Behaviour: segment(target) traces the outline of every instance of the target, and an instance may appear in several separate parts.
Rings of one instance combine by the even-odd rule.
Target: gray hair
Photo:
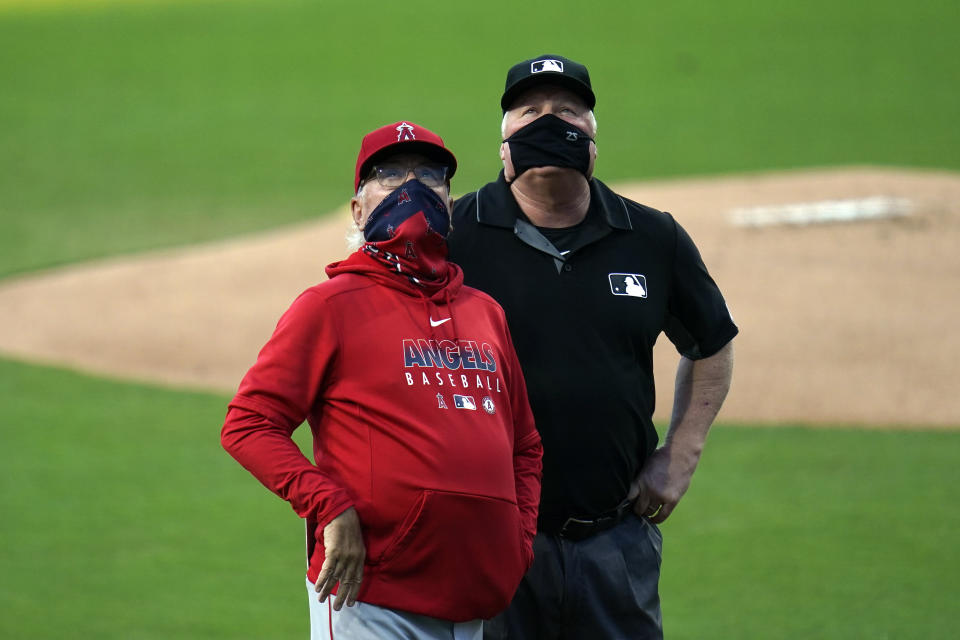
[[[365,238],[361,227],[353,221],[351,215],[351,223],[346,232],[345,236],[345,240],[348,251],[352,252],[362,247],[365,242]],[[365,182],[361,181],[355,197],[362,199],[363,193],[365,186]]]
[[[346,248],[351,252],[355,251],[364,245],[365,239],[362,229],[355,224],[351,224],[345,235]]]

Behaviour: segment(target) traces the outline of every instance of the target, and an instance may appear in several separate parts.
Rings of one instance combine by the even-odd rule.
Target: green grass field
[[[267,492],[219,448],[218,427],[228,398],[148,388],[22,364],[0,362],[0,398],[4,411],[3,481],[0,565],[0,638],[58,638],[66,628],[77,638],[294,638],[306,635],[306,595],[303,588],[302,525],[287,505]],[[960,458],[958,433],[729,426],[716,427],[690,493],[664,528],[666,540],[662,593],[667,630],[672,638],[952,638],[960,552],[954,541],[959,521],[956,461]]]
[[[685,0],[667,5],[559,2],[548,5],[410,3],[356,9],[353,2],[276,1],[24,6],[0,1],[0,278],[91,258],[207,240],[316,217],[343,203],[350,194],[353,162],[362,132],[403,117],[439,130],[462,162],[454,190],[468,191],[497,171],[498,99],[510,63],[547,51],[587,62],[599,97],[598,176],[609,180],[859,163],[960,169],[960,51],[958,10],[949,1],[783,4],[730,3],[713,8]],[[289,507],[263,489],[219,448],[218,434],[228,398],[141,386],[0,359],[0,638],[295,638],[307,635],[301,525]],[[956,543],[960,433],[723,425],[716,428],[691,491],[665,528],[664,613],[669,638],[952,638],[960,561]]]

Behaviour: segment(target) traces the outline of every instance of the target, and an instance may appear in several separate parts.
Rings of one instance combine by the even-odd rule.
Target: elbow
[[[733,341],[731,340],[721,350],[718,354],[721,358],[720,366],[721,370],[720,375],[727,390],[729,390],[732,381],[734,362],[734,352]]]
[[[220,443],[222,448],[228,453],[235,457],[236,446],[238,441],[235,431],[228,418],[221,429],[220,436]]]
[[[254,415],[245,410],[230,406],[220,433],[220,443],[223,449],[236,459],[242,441],[261,426]]]
[[[222,448],[230,453],[232,444],[232,439],[229,434],[227,424],[225,423],[221,430],[220,435],[220,443]]]
[[[716,381],[721,385],[729,386],[732,379],[733,368],[734,364],[734,354],[733,341],[731,340],[713,355],[701,361],[697,361],[697,367],[709,378]]]

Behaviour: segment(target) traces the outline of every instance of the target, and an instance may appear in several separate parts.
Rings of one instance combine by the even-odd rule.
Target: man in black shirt
[[[501,156],[504,168],[497,180],[456,201],[449,258],[463,267],[466,283],[490,293],[505,309],[545,452],[535,561],[506,612],[485,626],[485,638],[663,638],[658,588],[662,536],[656,526],[669,516],[689,486],[711,425],[729,389],[733,366],[732,340],[738,331],[692,240],[670,215],[623,198],[592,177],[596,153],[595,99],[586,67],[563,57],[546,54],[511,67],[501,101],[503,113]],[[663,331],[680,352],[672,419],[661,447],[652,420],[655,399],[651,348]]]

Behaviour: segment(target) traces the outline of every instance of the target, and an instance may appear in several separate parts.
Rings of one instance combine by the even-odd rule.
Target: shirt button
[[[568,271],[566,272],[572,271],[573,266],[569,264],[565,264],[564,267],[564,271]]]

